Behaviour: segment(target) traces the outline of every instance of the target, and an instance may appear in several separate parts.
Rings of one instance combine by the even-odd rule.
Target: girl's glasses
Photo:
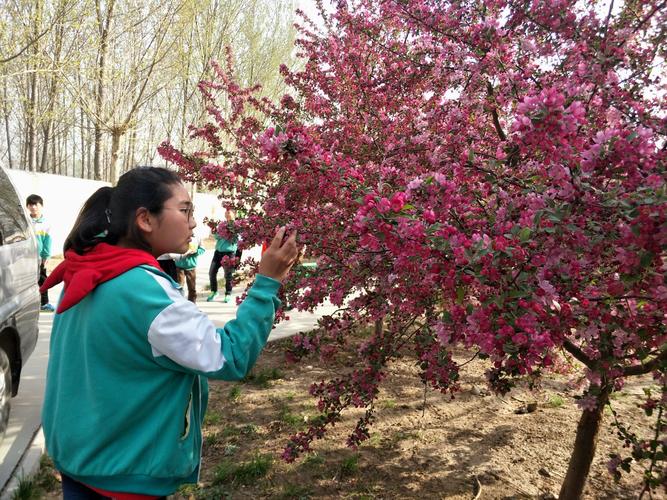
[[[193,219],[194,221],[194,213],[195,207],[192,205],[188,207],[162,207],[165,209],[177,210],[181,212],[184,216],[186,216],[188,220]]]

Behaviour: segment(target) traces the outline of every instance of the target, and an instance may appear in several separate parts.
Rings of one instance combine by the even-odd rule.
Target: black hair
[[[64,252],[70,249],[81,255],[101,241],[115,245],[122,237],[137,247],[148,251],[152,250],[134,222],[137,209],[144,208],[156,215],[162,211],[164,202],[172,196],[171,186],[182,182],[175,171],[159,167],[137,167],[121,176],[116,186],[100,188],[85,202],[72,229],[64,243]]]
[[[26,199],[26,206],[39,204],[43,205],[43,201],[42,197],[36,194],[30,194]]]

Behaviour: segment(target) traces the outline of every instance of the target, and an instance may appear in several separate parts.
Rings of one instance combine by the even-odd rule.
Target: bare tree
[[[244,83],[261,83],[267,96],[275,97],[285,88],[277,69],[280,63],[293,61],[293,0],[147,0],[143,2],[127,0],[6,0],[0,3],[0,114],[3,121],[0,160],[9,166],[113,181],[123,171],[137,164],[149,164],[156,160],[156,147],[165,137],[180,144],[188,140],[188,125],[204,119],[197,83],[211,77],[210,60],[224,58],[226,46],[232,48],[240,80]]]

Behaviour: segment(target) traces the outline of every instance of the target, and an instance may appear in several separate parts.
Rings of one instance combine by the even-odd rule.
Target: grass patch
[[[381,434],[377,432],[372,432],[367,442],[367,444],[372,447],[376,448],[381,446],[383,440]]]
[[[38,486],[45,491],[49,491],[60,488],[60,483],[56,477],[56,471],[52,461],[47,454],[43,454],[40,459],[40,469],[36,476],[36,481]]]
[[[31,477],[24,476],[19,478],[17,489],[12,493],[11,500],[37,500],[43,498],[48,491],[59,489],[59,482],[56,478],[52,461],[45,453],[40,459],[40,468],[37,474]]]
[[[358,470],[359,454],[354,454],[349,457],[345,458],[341,463],[338,472],[339,477],[342,479],[349,477],[355,474]]]
[[[225,456],[232,456],[238,451],[239,447],[238,445],[234,444],[227,444],[224,449],[224,452],[223,452]]]
[[[207,412],[204,418],[204,425],[217,425],[221,423],[223,419],[223,417],[220,413],[213,411],[207,411]]]
[[[392,439],[395,443],[406,440],[411,439],[415,439],[415,440],[419,438],[419,433],[415,431],[398,431],[393,434]]]
[[[241,436],[253,436],[259,433],[259,429],[256,425],[250,424],[241,426],[229,425],[224,427],[220,433],[222,438],[233,438]]]
[[[391,399],[385,399],[387,400],[380,401],[380,407],[386,409],[392,409],[396,407],[397,406],[397,402],[395,400]]]
[[[279,415],[279,420],[293,428],[296,428],[301,426],[305,423],[303,417],[293,414],[290,409],[285,407],[280,410]]]
[[[36,482],[34,478],[30,477],[20,477],[18,481],[18,486],[16,490],[12,493],[11,500],[37,500],[40,496],[40,492]]]
[[[178,490],[177,489],[178,494],[187,498],[194,496],[201,489],[195,484],[186,484],[181,486],[180,486]]]
[[[552,408],[557,408],[562,407],[565,403],[565,401],[563,397],[557,394],[555,394],[550,396],[548,400],[547,405]]]
[[[284,378],[283,372],[276,367],[268,369],[263,369],[257,372],[254,371],[248,374],[243,380],[244,383],[248,383],[264,388],[270,387],[270,381],[276,380]]]
[[[313,414],[304,414],[303,419],[304,423],[309,424],[307,425],[314,426],[319,425],[325,422],[327,418],[325,414],[320,413],[312,415]]]
[[[219,443],[220,439],[220,433],[215,432],[210,434],[209,434],[204,437],[204,444],[209,447],[211,447]]]
[[[231,500],[233,497],[232,492],[228,490],[227,486],[220,485],[207,488],[201,488],[195,485],[195,489],[187,492],[187,494],[182,494],[186,498],[194,498],[198,500]]]
[[[237,402],[240,400],[241,396],[241,390],[240,386],[236,385],[229,390],[228,397],[228,399],[233,402]]]
[[[248,425],[245,425],[240,428],[240,432],[242,435],[249,436],[258,434],[259,429],[256,425],[250,424],[246,424]]]
[[[276,498],[281,500],[296,499],[301,500],[305,500],[310,498],[312,493],[311,489],[307,486],[295,484],[285,484],[281,492]]]
[[[305,457],[300,466],[306,468],[314,469],[319,467],[325,463],[325,459],[316,452],[312,452]]]
[[[273,461],[272,455],[268,454],[257,454],[251,460],[237,464],[235,461],[225,460],[218,465],[215,470],[213,483],[214,485],[223,484],[235,484],[248,485],[265,476],[271,468]]]

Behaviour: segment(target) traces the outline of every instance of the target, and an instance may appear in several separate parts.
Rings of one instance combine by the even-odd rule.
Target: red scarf
[[[40,288],[40,292],[44,292],[64,280],[64,293],[58,305],[57,313],[61,313],[79,302],[99,285],[135,267],[145,264],[161,269],[154,256],[143,250],[125,248],[103,243],[100,243],[81,256],[72,250],[65,252],[65,260],[55,268]]]

